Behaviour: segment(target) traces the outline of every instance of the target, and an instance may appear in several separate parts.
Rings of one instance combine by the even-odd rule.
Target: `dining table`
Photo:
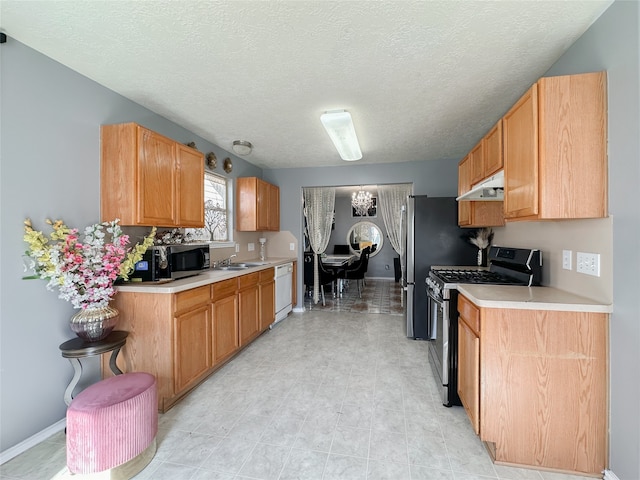
[[[323,265],[335,271],[339,271],[339,270],[352,264],[354,260],[358,260],[359,256],[355,254],[334,254],[332,255],[327,255],[322,257],[322,261]],[[338,280],[336,289],[339,296],[341,296],[344,289],[344,283],[345,279],[338,277],[337,281]]]
[[[341,267],[350,265],[352,262],[358,258],[358,255],[352,254],[335,254],[331,255],[327,255],[322,257],[322,262],[325,266],[332,267]]]

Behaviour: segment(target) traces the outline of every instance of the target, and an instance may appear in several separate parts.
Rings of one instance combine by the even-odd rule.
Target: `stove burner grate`
[[[521,284],[522,282],[510,277],[503,275],[499,273],[486,270],[437,270],[435,273],[436,276],[441,278],[445,283],[460,283],[483,284]]]

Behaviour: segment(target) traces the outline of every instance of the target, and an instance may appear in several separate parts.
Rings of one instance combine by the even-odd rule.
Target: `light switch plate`
[[[291,242],[289,246],[290,250],[290,251],[294,251],[295,249],[295,243]]]
[[[562,268],[568,270],[572,270],[572,251],[570,250],[563,250],[562,253]]]
[[[238,253],[240,252],[240,244],[236,243],[235,246],[235,252]]]
[[[600,254],[591,253],[577,252],[577,272],[598,277],[600,276]]]
[[[255,243],[248,243],[248,251],[250,252],[255,250]]]

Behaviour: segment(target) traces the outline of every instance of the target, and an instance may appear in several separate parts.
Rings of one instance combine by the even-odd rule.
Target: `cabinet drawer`
[[[209,292],[209,286],[203,286],[175,294],[175,312],[179,312],[188,310],[200,304],[207,303],[210,297]]]
[[[274,278],[274,273],[275,273],[273,268],[269,268],[269,269],[262,270],[259,272],[259,281],[261,284],[266,283],[273,280]]]
[[[465,323],[478,335],[480,334],[480,312],[478,308],[464,296],[461,294],[458,298],[458,308],[460,316]]]
[[[211,289],[211,297],[213,301],[215,301],[228,296],[235,295],[237,288],[238,283],[236,278],[231,279],[213,283]]]
[[[260,277],[259,272],[243,275],[239,277],[239,289],[243,289],[249,287],[257,285]]]

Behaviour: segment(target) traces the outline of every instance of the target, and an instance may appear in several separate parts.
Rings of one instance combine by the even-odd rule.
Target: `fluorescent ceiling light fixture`
[[[349,112],[342,110],[336,110],[334,111],[328,111],[321,115],[321,120],[329,136],[333,142],[341,158],[346,161],[354,161],[362,158],[362,153],[359,146],[354,126]]]

